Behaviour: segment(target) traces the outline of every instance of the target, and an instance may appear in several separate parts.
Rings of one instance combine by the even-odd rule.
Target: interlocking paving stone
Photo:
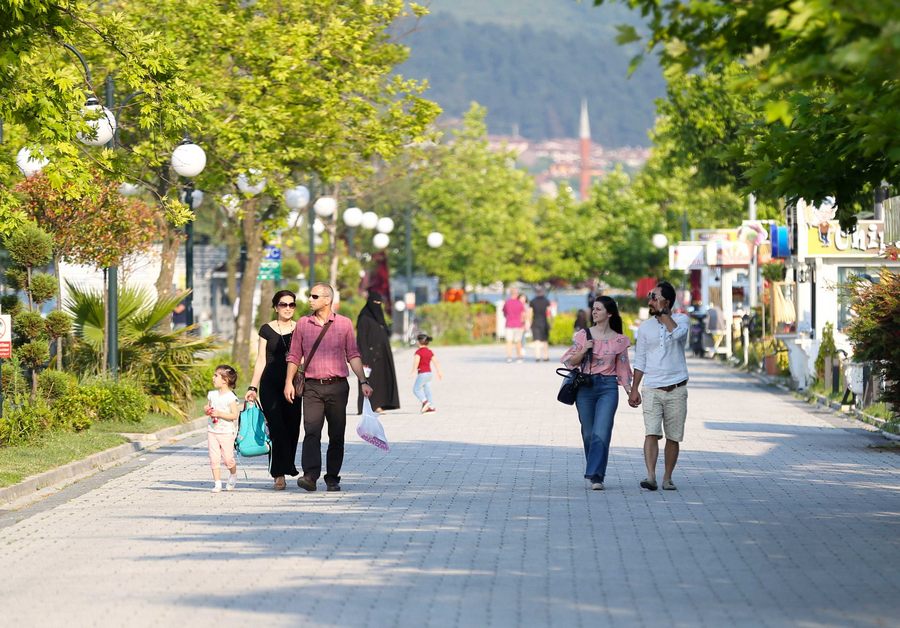
[[[342,493],[305,493],[290,481],[286,492],[272,492],[263,459],[244,460],[237,491],[212,494],[203,438],[164,448],[66,488],[45,502],[0,515],[0,604],[4,626],[192,625],[343,626],[896,626],[900,615],[900,456],[871,446],[886,443],[876,434],[707,361],[690,360],[689,419],[675,480],[679,491],[641,492],[643,422],[621,395],[605,492],[584,490],[582,452],[575,409],[554,401],[559,382],[552,363],[505,364],[503,347],[436,348],[447,378],[434,384],[438,413],[422,416],[412,395],[411,351],[396,353],[403,409],[383,416],[392,451],[385,453],[357,439],[354,416],[349,421]]]

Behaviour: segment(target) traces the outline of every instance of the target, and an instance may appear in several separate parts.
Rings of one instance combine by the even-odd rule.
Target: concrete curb
[[[730,370],[747,375],[758,381],[775,387],[785,392],[793,394],[819,407],[823,407],[852,420],[855,420],[876,428],[883,437],[892,441],[900,441],[900,435],[893,433],[886,428],[887,421],[868,414],[852,406],[845,406],[818,393],[794,390],[784,383],[783,379],[756,372],[745,371],[731,364],[725,364]]]
[[[0,505],[7,505],[26,497],[41,499],[44,495],[36,495],[40,491],[53,488],[61,484],[68,484],[108,468],[124,462],[140,452],[152,449],[186,436],[206,427],[206,416],[182,424],[163,429],[151,434],[125,434],[132,441],[67,464],[30,477],[14,485],[0,489]]]

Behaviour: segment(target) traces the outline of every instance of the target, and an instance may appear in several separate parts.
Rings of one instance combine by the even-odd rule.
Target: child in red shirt
[[[421,413],[431,413],[437,411],[433,404],[431,389],[431,382],[433,378],[432,366],[439,379],[443,379],[437,360],[428,345],[433,339],[426,334],[422,333],[417,336],[418,348],[414,355],[413,372],[417,374],[413,390],[414,394],[421,403]]]

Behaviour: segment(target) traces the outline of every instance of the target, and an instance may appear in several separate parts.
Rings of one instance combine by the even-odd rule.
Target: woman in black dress
[[[285,475],[295,476],[299,474],[295,464],[300,429],[302,401],[298,397],[292,404],[286,400],[283,393],[287,369],[286,356],[295,326],[294,316],[296,307],[296,296],[292,291],[282,290],[275,293],[272,302],[276,314],[275,319],[263,325],[259,330],[259,341],[257,357],[251,383],[245,396],[246,401],[254,401],[258,397],[268,425],[272,446],[270,469],[276,491],[286,489]]]
[[[399,408],[399,394],[395,369],[390,342],[390,330],[386,323],[381,295],[370,289],[367,303],[361,311],[357,320],[357,341],[364,367],[371,369],[368,379],[374,391],[369,399],[375,412]],[[358,402],[358,412],[362,414],[363,396],[360,391]]]

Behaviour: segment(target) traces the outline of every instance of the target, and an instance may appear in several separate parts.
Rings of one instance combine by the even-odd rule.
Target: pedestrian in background
[[[519,300],[519,291],[515,288],[511,288],[509,297],[504,304],[502,310],[505,320],[506,362],[512,362],[514,353],[518,362],[523,362],[523,350],[521,344],[524,328],[525,305]]]
[[[530,331],[532,323],[532,313],[527,296],[523,292],[518,295],[518,300],[522,303],[523,309],[523,331],[520,343],[521,347],[521,353],[524,357],[527,341],[527,336]]]
[[[536,290],[536,295],[530,303],[531,313],[531,327],[532,337],[535,348],[535,361],[549,361],[549,333],[552,320],[550,302],[546,297],[543,288],[539,287]]]
[[[235,488],[237,479],[234,446],[236,430],[235,425],[239,417],[238,400],[233,391],[237,380],[237,372],[233,367],[223,364],[216,367],[212,378],[213,390],[208,392],[205,412],[208,418],[207,429],[208,454],[214,481],[212,492],[220,492],[222,488],[220,467],[223,460],[230,473],[225,489],[230,491]]]
[[[579,309],[576,315],[576,318],[574,324],[574,330],[575,332],[586,329],[590,326],[588,320],[588,312],[585,310]]]
[[[432,366],[439,379],[443,379],[438,362],[433,353],[428,346],[433,339],[426,334],[422,333],[417,336],[418,348],[414,355],[413,366],[413,372],[416,376],[413,389],[414,394],[421,404],[421,413],[429,413],[437,411],[432,401],[431,382],[433,378]]]
[[[366,375],[374,391],[369,401],[376,412],[400,408],[398,385],[390,340],[391,333],[385,318],[382,296],[377,292],[370,289],[366,305],[361,310],[357,319],[357,341],[364,368],[370,369]],[[362,414],[363,396],[360,391],[358,398],[358,413]]]
[[[665,434],[664,472],[662,486],[663,490],[677,490],[671,479],[678,457],[686,420],[688,391],[688,374],[685,355],[685,344],[688,337],[690,323],[687,315],[670,313],[677,297],[673,286],[667,282],[659,282],[648,295],[650,318],[642,323],[637,331],[634,369],[634,381],[628,403],[634,408],[642,404],[645,427],[644,456],[648,476],[639,483],[642,488],[657,491],[656,468],[660,440]],[[643,382],[643,399],[638,389]]]
[[[632,393],[632,374],[628,357],[629,339],[623,333],[622,320],[616,303],[611,297],[599,296],[592,306],[593,327],[575,332],[572,345],[562,357],[562,363],[569,368],[581,368],[582,372],[588,375],[588,381],[578,389],[575,403],[580,423],[586,462],[584,477],[587,486],[593,490],[603,490],[615,414],[619,400],[618,385],[622,386],[628,394]]]
[[[259,400],[269,431],[272,447],[269,471],[274,480],[274,490],[286,489],[285,475],[294,477],[299,474],[295,461],[300,429],[302,402],[297,398],[291,404],[284,398],[283,390],[287,367],[286,356],[295,327],[296,294],[288,290],[280,290],[272,298],[275,319],[260,326],[257,355],[253,375],[244,400],[253,402]]]
[[[328,491],[340,491],[340,471],[343,463],[346,422],[346,409],[349,396],[348,363],[360,382],[362,394],[367,397],[374,391],[365,377],[362,362],[350,319],[331,310],[335,290],[327,283],[315,283],[310,290],[309,301],[312,313],[299,319],[286,357],[287,367],[283,395],[290,404],[294,402],[296,393],[293,380],[298,371],[300,363],[304,362],[305,386],[303,392],[303,422],[305,434],[302,447],[301,462],[303,473],[297,480],[298,486],[308,491],[314,491],[322,469],[321,433],[327,419],[329,441],[326,458],[325,482]],[[320,343],[313,356],[308,357],[318,339]]]

